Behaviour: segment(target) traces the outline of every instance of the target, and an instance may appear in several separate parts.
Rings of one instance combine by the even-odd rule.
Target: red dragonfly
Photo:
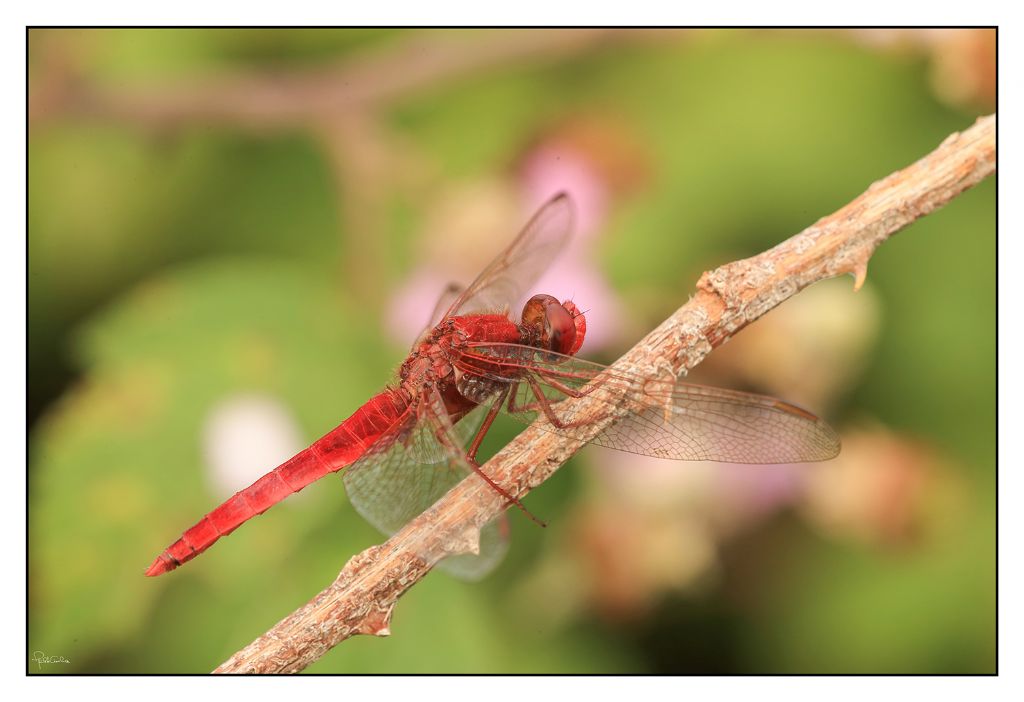
[[[394,533],[468,475],[479,476],[508,502],[528,513],[517,498],[483,472],[475,459],[483,439],[499,412],[568,436],[584,428],[594,418],[573,416],[560,401],[583,395],[599,396],[608,410],[627,413],[590,443],[661,458],[749,463],[784,463],[826,460],[839,454],[839,438],[832,428],[809,412],[772,397],[632,376],[575,357],[586,335],[586,319],[573,302],[541,294],[528,299],[517,324],[509,314],[569,240],[574,206],[564,192],[547,202],[505,250],[465,290],[452,289],[438,304],[431,323],[400,368],[398,382],[369,400],[339,426],[211,511],[155,559],[145,575],[158,576],[197,556],[246,521],[327,474],[342,470],[350,501],[364,518],[386,534]],[[447,558],[440,564],[465,577],[478,577],[496,564],[505,550],[504,528],[493,522],[482,530],[480,554]]]

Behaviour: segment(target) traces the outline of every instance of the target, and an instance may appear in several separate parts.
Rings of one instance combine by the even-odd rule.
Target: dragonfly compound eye
[[[527,303],[522,314],[522,324],[539,332],[539,340],[542,347],[561,354],[574,354],[581,346],[585,329],[585,320],[573,303],[567,301],[564,305],[552,296],[543,294],[532,297]]]

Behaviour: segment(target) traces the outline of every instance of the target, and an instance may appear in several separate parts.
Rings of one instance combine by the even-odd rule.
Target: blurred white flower
[[[202,444],[208,478],[215,495],[225,498],[246,487],[305,447],[300,430],[293,416],[282,402],[272,397],[253,394],[237,394],[229,396],[213,407],[205,419],[202,430]]]
[[[715,485],[715,471],[718,464],[703,462],[686,462],[656,458],[615,450],[595,448],[588,454],[599,481],[596,487],[606,497],[642,508],[654,510],[675,510],[686,505],[705,502],[713,496]]]
[[[822,414],[844,390],[855,384],[876,344],[882,317],[881,305],[870,281],[854,294],[849,277],[844,277],[820,282],[804,290],[750,325],[728,343],[716,349],[699,368],[699,372],[711,373],[710,384],[734,385],[737,378],[747,385],[805,407],[815,414]]]

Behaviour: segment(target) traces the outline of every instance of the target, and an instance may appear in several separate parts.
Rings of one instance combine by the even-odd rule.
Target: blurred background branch
[[[698,294],[612,366],[614,370],[655,378],[669,372],[673,379],[692,369],[712,350],[748,324],[814,282],[848,273],[854,275],[856,289],[865,281],[868,261],[876,247],[896,232],[933,211],[995,172],[995,116],[990,114],[962,133],[951,134],[937,149],[915,163],[879,181],[851,203],[766,252],[752,258],[728,264],[701,276]],[[470,477],[386,542],[352,558],[331,586],[216,669],[214,673],[280,673],[301,671],[339,643],[357,634],[390,636],[389,622],[399,598],[431,570],[421,554],[457,554],[473,551],[481,527],[506,509],[505,501],[483,482]],[[493,457],[483,468],[501,485],[520,498],[549,478],[568,458],[585,445],[585,437],[571,438],[531,426]],[[577,407],[568,416],[601,416],[588,431],[592,436],[615,421],[617,414],[593,411],[602,401],[586,397],[564,401]]]
[[[456,30],[418,35],[355,60],[347,60],[336,66],[288,71],[243,73],[133,88],[101,87],[74,73],[72,66],[63,63],[30,99],[30,118],[36,122],[57,117],[81,117],[132,122],[156,129],[177,128],[186,122],[223,123],[258,129],[282,129],[340,119],[353,112],[371,111],[454,81],[508,67],[551,62],[626,41],[643,41],[658,34],[657,30],[551,29],[531,32],[503,30],[467,31]]]

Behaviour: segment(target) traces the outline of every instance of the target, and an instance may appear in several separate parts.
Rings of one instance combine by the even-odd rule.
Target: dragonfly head
[[[524,307],[520,323],[541,348],[563,354],[574,355],[582,345],[586,330],[586,322],[584,314],[570,300],[560,304],[557,299],[551,295],[542,294],[531,297]]]

